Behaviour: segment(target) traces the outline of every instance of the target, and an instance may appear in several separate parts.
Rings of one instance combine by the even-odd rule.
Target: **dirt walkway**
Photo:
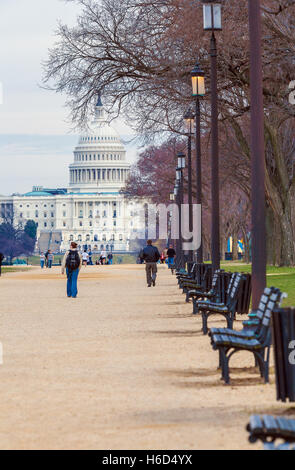
[[[176,287],[175,279],[164,267],[160,267],[158,287],[149,289],[145,286],[144,267],[137,266],[84,267],[80,280],[78,299],[65,298],[65,282],[57,268],[42,272],[38,269],[27,272],[7,274],[0,279],[0,340],[3,344],[4,362],[0,367],[0,449],[207,449],[230,449],[249,448],[245,426],[251,413],[272,413],[291,414],[290,407],[275,402],[274,376],[270,385],[264,386],[253,369],[234,369],[232,386],[224,386],[217,371],[217,353],[212,351],[208,337],[201,336],[199,319],[191,316],[192,306],[184,303],[184,298]],[[233,359],[232,365],[253,366],[253,358],[243,353]],[[223,325],[223,321],[216,320],[212,323]]]

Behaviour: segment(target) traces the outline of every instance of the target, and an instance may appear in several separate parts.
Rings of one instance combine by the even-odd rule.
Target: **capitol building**
[[[108,123],[106,113],[100,98],[98,98],[93,121],[89,125],[86,132],[80,136],[78,143],[74,150],[74,161],[69,166],[69,188],[52,189],[35,186],[32,191],[23,195],[13,195],[9,197],[0,197],[0,222],[4,220],[7,215],[13,214],[14,224],[24,226],[27,220],[34,220],[38,226],[36,252],[45,251],[50,248],[55,252],[64,251],[68,248],[71,241],[76,241],[81,249],[103,250],[122,252],[129,252],[132,248],[132,242],[136,237],[133,233],[141,231],[140,204],[135,201],[126,200],[121,192],[127,181],[130,170],[130,165],[126,159],[126,150],[117,132]]]

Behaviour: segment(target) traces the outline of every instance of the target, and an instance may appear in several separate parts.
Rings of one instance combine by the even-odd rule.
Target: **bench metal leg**
[[[202,313],[202,330],[204,335],[207,335],[208,333],[208,328],[207,323],[208,325],[208,314],[203,312]]]
[[[227,357],[226,352],[224,348],[220,348],[220,355],[222,367],[222,378],[226,384],[229,384],[230,382],[229,369],[229,357]]]

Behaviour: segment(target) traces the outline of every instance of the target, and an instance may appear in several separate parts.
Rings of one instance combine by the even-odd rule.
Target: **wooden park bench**
[[[269,380],[269,361],[271,342],[271,330],[270,326],[272,313],[276,306],[281,302],[282,294],[277,288],[268,296],[263,293],[257,314],[259,321],[254,331],[250,330],[243,330],[240,332],[228,331],[224,333],[215,333],[211,328],[211,342],[214,349],[219,351],[219,364],[222,370],[222,378],[227,385],[230,381],[229,372],[229,361],[232,356],[239,351],[248,351],[253,354],[256,362],[259,367],[261,376],[267,384]]]
[[[259,440],[263,442],[266,450],[294,450],[295,436],[295,420],[282,417],[275,417],[267,415],[262,416],[252,415],[249,423],[246,428],[249,433],[249,440],[251,443],[255,443]],[[284,442],[276,447],[275,442],[277,439],[285,441]]]
[[[277,400],[295,402],[295,368],[294,359],[295,337],[295,307],[289,307],[287,308],[276,308],[273,312],[272,318],[274,355],[275,365]]]
[[[179,282],[179,287],[183,289],[183,294],[187,294],[189,290],[197,289],[204,291],[209,291],[212,283],[212,264],[197,264],[195,268],[195,274],[194,278],[188,279],[184,279]]]
[[[215,335],[227,335],[245,338],[249,339],[255,337],[259,337],[262,326],[263,319],[266,312],[267,308],[274,307],[276,302],[280,301],[282,295],[280,290],[274,287],[266,287],[261,297],[260,302],[258,308],[255,312],[250,312],[248,320],[244,321],[243,324],[244,328],[241,330],[235,330],[227,328],[211,328],[209,331],[209,335],[211,338]]]
[[[194,279],[195,275],[196,263],[193,263],[188,271],[176,271],[176,276],[178,280],[178,283],[182,282],[183,280]]]
[[[202,300],[196,302],[196,311],[202,315],[202,330],[204,334],[208,334],[208,320],[211,315],[221,315],[226,319],[228,328],[232,328],[234,319],[235,318],[236,308],[240,292],[241,285],[245,275],[240,273],[233,273],[230,280],[227,291],[227,298],[225,303],[221,302],[213,302],[210,300]]]
[[[197,314],[197,302],[202,299],[206,299],[215,302],[224,302],[225,304],[226,298],[225,292],[226,293],[231,273],[227,273],[223,270],[216,270],[213,275],[211,289],[208,291],[197,289],[188,290],[186,294],[186,300],[188,303],[191,299],[193,303],[193,314]]]

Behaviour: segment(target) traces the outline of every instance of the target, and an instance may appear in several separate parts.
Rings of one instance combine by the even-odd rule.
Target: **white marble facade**
[[[124,187],[130,171],[130,165],[126,159],[126,151],[118,133],[108,124],[104,108],[99,97],[96,107],[94,119],[88,127],[86,133],[80,136],[78,144],[74,150],[74,161],[69,167],[69,185],[67,189],[48,189],[41,187],[34,187],[32,192],[21,195],[15,195],[8,197],[0,197],[0,205],[2,210],[0,216],[8,213],[9,207],[13,208],[14,224],[24,223],[28,220],[34,220],[38,225],[38,238],[37,251],[44,250],[50,246],[55,251],[63,251],[67,249],[71,240],[77,241],[81,248],[86,247],[97,250],[129,251],[133,231],[140,229],[140,205],[133,201],[126,201],[120,191]]]

